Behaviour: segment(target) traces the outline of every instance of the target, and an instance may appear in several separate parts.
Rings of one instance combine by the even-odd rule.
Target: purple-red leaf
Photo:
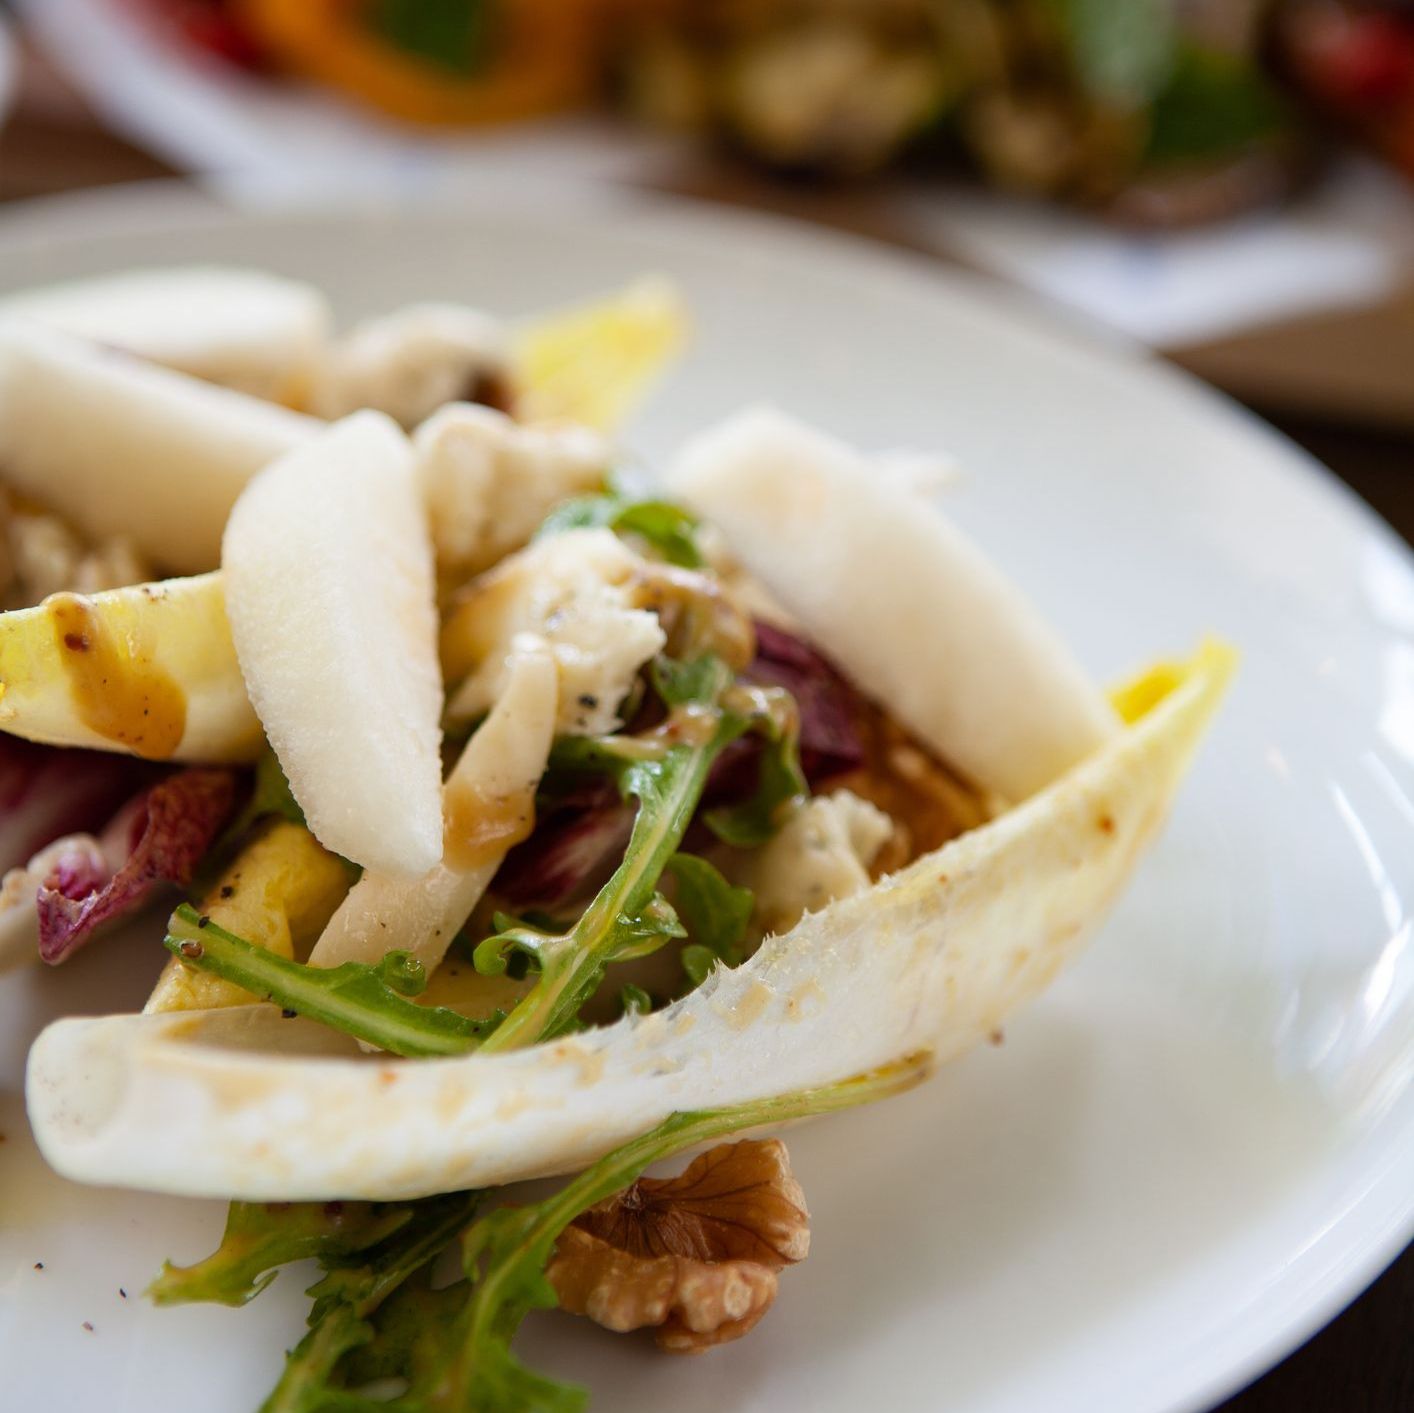
[[[0,873],[25,865],[40,849],[66,835],[97,832],[138,788],[160,775],[160,768],[132,757],[97,751],[46,746],[0,734]]]
[[[534,903],[553,909],[606,878],[620,862],[633,826],[635,809],[623,801],[614,782],[605,776],[587,776],[570,792],[541,810],[533,835],[508,853],[494,882],[496,892],[514,905]]]
[[[65,851],[41,881],[36,899],[41,959],[50,964],[58,964],[93,937],[99,928],[139,909],[161,883],[187,884],[235,808],[240,778],[234,769],[190,768],[170,775],[131,801],[104,831],[100,850]]]
[[[512,904],[554,908],[601,883],[621,860],[633,826],[634,811],[606,776],[586,776],[569,792],[542,806],[533,836],[511,850],[496,877],[494,890]],[[790,691],[800,709],[800,762],[812,789],[861,766],[865,756],[858,722],[865,707],[856,689],[822,656],[799,638],[769,624],[757,623],[757,656],[742,674],[743,680],[762,686],[780,686]],[[703,796],[703,807],[729,806],[750,799],[756,791],[764,742],[754,734],[732,743],[718,756]]]
[[[757,654],[742,674],[742,679],[755,685],[783,687],[793,695],[799,712],[799,754],[801,767],[813,791],[862,765],[865,752],[858,725],[864,701],[854,687],[813,647],[779,627],[756,622]],[[704,805],[715,809],[748,800],[756,790],[765,742],[752,734],[732,743],[716,761],[704,795]]]

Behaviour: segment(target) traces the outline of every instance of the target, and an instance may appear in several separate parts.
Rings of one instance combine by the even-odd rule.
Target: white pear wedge
[[[118,751],[156,759],[196,762],[242,762],[254,759],[262,746],[262,733],[241,677],[227,619],[220,575],[212,574],[106,591],[89,596],[57,594],[35,607],[0,614],[0,730],[41,743]]]
[[[316,434],[323,424],[290,410],[22,321],[0,324],[0,463],[6,484],[63,515],[94,538],[127,536],[156,563],[176,572],[198,573],[217,567],[224,521],[241,490],[262,466]]]
[[[264,470],[241,495],[226,527],[222,559],[227,609],[236,651],[253,705],[314,834],[327,848],[371,869],[412,876],[426,873],[442,858],[441,689],[431,546],[415,476],[412,445],[392,421],[378,412],[362,412],[335,424]]]
[[[295,406],[304,406],[327,352],[332,318],[327,298],[311,285],[253,269],[205,266],[161,269],[141,269],[35,289],[0,300],[0,320],[15,314],[58,330],[260,398]]]
[[[762,408],[738,413],[686,444],[667,474],[669,491],[720,529],[733,554],[848,676],[975,783],[1013,801],[1025,798],[1112,737],[1118,723],[1104,697],[1026,599],[931,503],[893,476],[875,473],[867,459],[843,443],[780,413]]]
[[[1044,986],[1100,920],[1160,825],[1233,669],[1232,652],[1212,645],[1170,678],[1174,686],[1134,725],[1024,804],[861,893],[823,908],[661,1013],[517,1051],[435,1060],[312,1058],[275,1050],[285,1032],[270,1005],[206,1014],[65,1019],[45,1029],[30,1052],[27,1085],[28,1112],[39,1146],[53,1167],[69,1178],[179,1193],[254,1199],[406,1198],[578,1168],[678,1111],[743,1102],[828,1083],[927,1050],[941,1062],[974,1045]],[[286,1029],[315,1040],[321,1029],[289,1021]],[[908,657],[908,642],[891,633],[894,648]]]
[[[538,646],[518,651],[510,665],[504,691],[464,749],[444,786],[444,858],[417,879],[366,871],[332,917],[310,954],[311,965],[331,967],[350,960],[376,964],[390,950],[406,950],[431,974],[486,889],[509,849],[533,829],[535,794],[553,742],[559,695],[557,666],[548,649]]]

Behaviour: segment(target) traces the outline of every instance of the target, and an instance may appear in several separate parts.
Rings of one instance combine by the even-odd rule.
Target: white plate
[[[244,261],[319,280],[349,316],[435,295],[525,312],[659,268],[682,279],[699,314],[696,351],[635,431],[635,446],[659,457],[683,434],[746,400],[769,397],[864,444],[946,446],[971,472],[949,506],[1049,612],[1096,672],[1110,675],[1216,627],[1246,649],[1245,669],[1163,839],[1091,952],[1006,1037],[899,1102],[799,1130],[790,1143],[814,1213],[815,1248],[759,1331],[742,1344],[687,1364],[553,1314],[533,1320],[521,1345],[530,1360],[592,1386],[601,1410],[818,1410],[1137,1413],[1200,1408],[1262,1369],[1332,1314],[1406,1242],[1414,1225],[1414,960],[1407,900],[1414,896],[1414,569],[1392,532],[1303,456],[1236,408],[1132,352],[1088,344],[1006,292],[861,243],[717,211],[644,202],[571,211],[551,196],[485,192],[482,210],[232,216],[163,196],[75,201],[15,214],[0,230],[0,281],[9,286],[130,265],[197,259]],[[4,981],[0,1271],[5,1297],[0,1353],[10,1407],[248,1411],[269,1387],[305,1313],[298,1275],[285,1274],[248,1309],[150,1310],[136,1295],[166,1254],[192,1260],[216,1241],[220,1206],[81,1189],[47,1174],[29,1143],[17,1095],[26,1041],[50,1015],[136,1003],[162,957],[152,936]]]

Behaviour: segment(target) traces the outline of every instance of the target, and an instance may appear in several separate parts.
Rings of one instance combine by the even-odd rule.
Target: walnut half
[[[679,1177],[665,1180],[643,1179],[580,1215],[560,1239],[546,1273],[563,1308],[617,1332],[655,1326],[658,1346],[671,1352],[695,1353],[747,1334],[771,1306],[777,1290],[777,1270],[808,1255],[809,1221],[802,1190],[791,1172],[786,1148],[779,1140],[743,1140],[699,1154]]]

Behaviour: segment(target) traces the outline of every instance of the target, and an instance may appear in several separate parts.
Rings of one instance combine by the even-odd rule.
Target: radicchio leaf
[[[161,768],[121,754],[41,745],[12,736],[0,735],[0,873],[25,865],[41,849],[65,835],[97,832],[138,788],[158,777]]]
[[[537,826],[532,836],[509,852],[495,880],[494,891],[514,906],[533,904],[552,909],[599,885],[620,861],[633,826],[634,810],[624,803],[615,784],[607,776],[585,774],[566,792],[537,803]],[[800,713],[800,758],[807,780],[813,789],[862,765],[865,751],[858,726],[863,701],[854,687],[814,648],[782,629],[760,622],[756,623],[757,655],[741,676],[754,685],[784,687],[794,696]],[[750,800],[758,786],[765,742],[755,734],[730,743],[719,755],[704,795],[704,806],[717,809]],[[706,844],[705,831],[695,830],[691,839]]]
[[[864,761],[864,747],[858,726],[863,701],[856,688],[824,657],[803,640],[775,626],[759,620],[755,625],[757,649],[755,657],[741,675],[743,680],[754,685],[780,687],[790,692],[799,710],[799,753],[801,767],[812,790],[835,778],[859,767]],[[756,787],[765,743],[760,736],[748,736],[732,744],[717,761],[703,802],[715,808],[749,799]]]
[[[533,903],[553,909],[605,879],[619,863],[633,827],[634,808],[624,802],[614,781],[605,775],[582,776],[572,790],[549,801],[537,802],[537,825],[531,837],[509,851],[494,881],[495,893],[517,906]]]
[[[234,769],[190,768],[170,775],[131,801],[109,825],[102,838],[102,856],[76,854],[59,859],[40,884],[36,900],[40,955],[45,962],[57,965],[92,938],[99,928],[139,909],[161,883],[187,884],[236,805],[240,776]]]

